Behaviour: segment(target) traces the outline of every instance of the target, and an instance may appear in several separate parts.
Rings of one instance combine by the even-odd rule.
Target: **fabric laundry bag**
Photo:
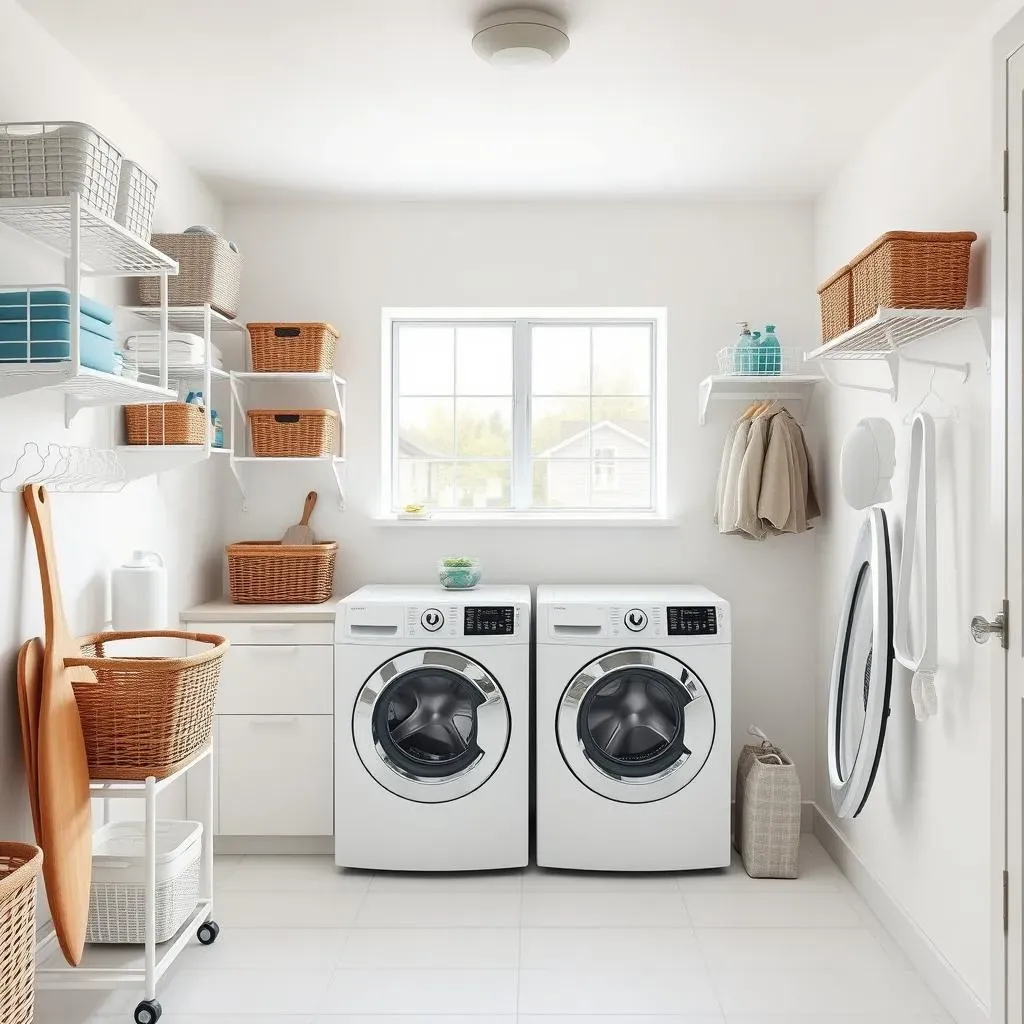
[[[747,874],[753,877],[797,878],[799,873],[799,852],[801,817],[801,792],[799,779],[793,762],[756,727],[750,727],[750,733],[761,738],[761,744],[745,745],[740,755],[737,768],[734,840]]]

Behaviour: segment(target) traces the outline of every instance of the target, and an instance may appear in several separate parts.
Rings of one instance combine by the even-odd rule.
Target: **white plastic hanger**
[[[911,425],[918,413],[922,412],[929,398],[935,398],[940,402],[944,411],[938,414],[931,414],[931,419],[956,419],[959,415],[957,408],[949,404],[935,388],[934,386],[937,369],[933,368],[930,377],[928,389],[918,403],[906,415],[903,420],[904,425]]]
[[[917,720],[922,721],[937,713],[937,696],[934,680],[937,664],[937,580],[935,464],[935,423],[928,413],[915,411],[912,418],[909,479],[898,587],[894,618],[894,652],[898,661],[914,673],[911,693]],[[920,646],[916,653],[910,649],[910,595],[919,530],[921,534],[922,565],[921,580],[924,602],[924,616]]]

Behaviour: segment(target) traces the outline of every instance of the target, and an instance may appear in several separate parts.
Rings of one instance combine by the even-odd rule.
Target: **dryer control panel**
[[[656,641],[663,644],[720,643],[729,641],[728,606],[724,603],[720,605],[610,604],[556,604],[547,607],[542,615],[542,636],[564,641],[613,640],[626,644],[633,643],[643,645]]]

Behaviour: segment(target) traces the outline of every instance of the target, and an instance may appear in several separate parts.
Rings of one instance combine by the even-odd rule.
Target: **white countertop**
[[[276,604],[270,605],[248,604],[235,604],[226,599],[214,600],[183,610],[180,615],[181,622],[256,622],[279,621],[334,621],[341,598],[337,597],[321,604]]]

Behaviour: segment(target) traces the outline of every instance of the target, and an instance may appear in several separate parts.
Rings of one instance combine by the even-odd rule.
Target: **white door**
[[[1024,1021],[1022,917],[1024,913],[1024,741],[1024,632],[1020,627],[1024,606],[1024,360],[1020,344],[1024,338],[1024,146],[1024,50],[1008,58],[1006,102],[1007,157],[1005,285],[994,279],[992,360],[993,366],[993,496],[995,525],[1005,516],[1005,575],[1003,583],[1009,611],[1002,621],[999,608],[982,609],[974,624],[976,640],[992,636],[995,724],[998,731],[1005,731],[1005,745],[995,742],[997,794],[1006,802],[995,810],[996,860],[1004,865],[1005,921],[996,921],[993,931],[994,983],[992,1020]],[[987,635],[985,630],[1002,625],[1005,629]],[[1003,256],[1001,246],[995,246],[997,261]],[[1006,651],[999,650],[997,640],[1004,639]]]

